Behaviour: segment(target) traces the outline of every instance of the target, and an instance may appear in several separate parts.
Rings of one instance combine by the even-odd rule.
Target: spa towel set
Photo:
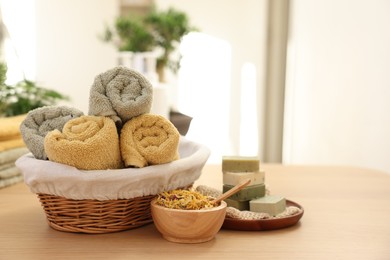
[[[45,107],[36,109],[29,112],[20,127],[23,139],[29,149],[36,159],[47,160],[71,166],[81,170],[94,170],[117,169],[128,167],[135,167],[140,168],[150,165],[164,164],[179,159],[178,151],[180,135],[175,126],[167,119],[159,115],[149,114],[152,104],[153,88],[150,82],[141,74],[133,70],[120,66],[100,74],[96,76],[90,91],[89,102],[89,115],[85,115],[77,109],[62,106],[58,107]]]

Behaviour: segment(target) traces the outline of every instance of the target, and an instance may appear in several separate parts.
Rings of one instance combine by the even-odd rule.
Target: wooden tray
[[[299,208],[302,210],[300,213],[287,217],[275,219],[253,220],[247,220],[230,218],[226,217],[223,224],[222,229],[238,230],[245,231],[260,231],[273,230],[280,229],[292,226],[298,223],[303,215],[304,211],[303,207],[297,203],[286,199],[286,206],[294,206]]]

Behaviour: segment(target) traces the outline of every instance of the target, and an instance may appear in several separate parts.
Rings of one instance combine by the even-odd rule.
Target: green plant
[[[0,116],[14,116],[26,113],[31,110],[39,107],[51,105],[55,105],[59,100],[69,100],[69,98],[60,93],[56,91],[37,86],[35,82],[25,79],[12,86],[5,84],[7,68],[5,64],[0,63]]]
[[[177,60],[172,59],[171,55],[175,50],[177,46],[180,42],[183,36],[184,36],[192,31],[196,31],[197,29],[190,25],[189,19],[187,15],[183,12],[177,10],[173,8],[169,8],[168,10],[164,11],[158,11],[155,9],[151,12],[145,17],[145,22],[151,29],[155,38],[157,45],[163,49],[163,53],[157,60],[157,71],[161,77],[163,75],[163,71],[165,67],[170,68],[174,73],[178,70],[180,63],[180,58]]]
[[[119,51],[125,51],[140,52],[151,51],[157,48],[162,48],[162,53],[157,59],[156,69],[159,75],[160,81],[165,81],[164,76],[164,69],[168,68],[176,73],[179,67],[180,61],[180,57],[176,58],[171,56],[175,50],[183,37],[190,32],[198,30],[195,27],[191,26],[187,14],[170,7],[167,11],[160,11],[154,8],[142,18],[134,16],[122,16],[117,18],[113,29],[106,26],[103,38],[104,41],[114,43],[117,47]]]
[[[117,17],[115,24],[115,30],[110,29],[107,25],[104,35],[103,40],[107,42],[113,41],[117,43],[117,48],[121,51],[143,52],[150,51],[155,47],[155,41],[154,37],[148,29],[143,25],[142,21],[138,19],[131,16],[125,17]],[[119,39],[114,38],[118,37]]]

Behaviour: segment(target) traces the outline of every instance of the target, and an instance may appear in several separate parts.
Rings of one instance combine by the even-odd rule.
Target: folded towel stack
[[[56,130],[62,130],[65,123],[72,119],[83,115],[83,112],[75,108],[63,106],[55,107],[57,106],[48,106],[44,107],[38,108],[29,112],[27,116],[20,126],[20,130],[22,134],[24,140],[27,146],[34,156],[35,158],[40,159],[46,160],[47,156],[44,147],[44,139],[47,134],[51,131]]]
[[[26,115],[18,115],[20,116],[8,117],[4,117],[0,118],[0,126],[1,124],[0,133],[0,152],[15,148],[21,147],[25,147],[25,143],[23,141],[19,128],[22,122],[26,117]]]
[[[21,135],[19,129],[21,122],[25,119],[26,115],[21,115],[12,117],[0,118],[0,126],[1,124],[0,133],[0,188],[2,188],[22,181],[23,177],[20,170],[15,166],[15,161],[21,156],[28,153],[28,149],[26,148]]]
[[[18,147],[20,148],[15,148],[9,149],[5,151],[0,152],[0,188],[1,188],[15,184],[22,181],[23,177],[20,169],[15,166],[15,161],[20,157],[26,154],[30,151],[25,147]]]
[[[92,170],[117,169],[122,167],[119,145],[119,139],[114,121],[108,117],[86,116],[82,116],[71,120],[64,125],[62,132],[55,130],[48,133],[45,138],[44,143],[44,147],[48,157],[52,161],[72,166],[84,170]]]

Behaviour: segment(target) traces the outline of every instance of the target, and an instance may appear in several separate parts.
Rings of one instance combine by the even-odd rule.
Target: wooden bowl
[[[227,204],[223,200],[219,206],[210,209],[194,210],[188,210],[172,209],[157,205],[154,199],[151,203],[151,212],[154,223],[158,231],[162,234],[163,238],[169,241],[179,243],[200,243],[212,240],[221,228],[225,218]]]

